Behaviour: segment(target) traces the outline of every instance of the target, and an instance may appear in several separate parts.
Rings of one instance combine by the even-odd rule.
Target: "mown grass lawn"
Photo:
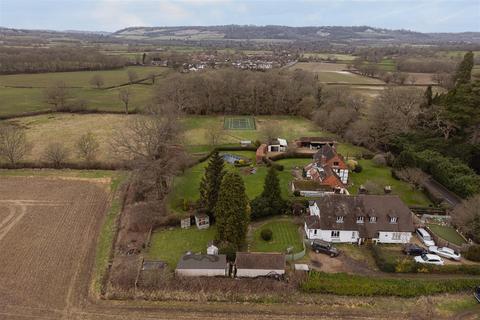
[[[351,172],[349,175],[349,180],[351,184],[348,190],[352,194],[357,194],[360,185],[365,185],[368,180],[378,185],[382,189],[389,184],[392,188],[392,194],[398,195],[407,205],[414,206],[428,206],[432,203],[424,193],[413,188],[413,186],[405,182],[393,178],[391,174],[391,168],[384,166],[376,166],[372,160],[359,160],[358,163],[362,166],[363,170],[359,173]]]
[[[444,226],[436,224],[428,224],[428,226],[433,233],[434,233],[441,238],[447,241],[457,245],[461,245],[466,243],[464,239],[461,236],[453,227],[449,226]]]
[[[151,238],[150,247],[147,253],[147,258],[149,259],[165,261],[171,269],[175,269],[179,259],[185,252],[190,251],[193,253],[205,253],[209,242],[214,239],[216,230],[214,226],[212,226],[208,229],[198,230],[195,225],[187,229],[176,228],[169,230],[160,230],[153,233]]]
[[[176,211],[182,211],[184,200],[191,201],[195,201],[199,199],[199,186],[208,162],[208,160],[188,169],[180,176],[175,177],[173,189],[169,196],[170,207]],[[264,182],[268,169],[265,165],[257,166],[255,174],[248,174],[249,167],[238,168],[225,162],[225,170],[238,172],[244,181],[247,195],[250,200],[261,194],[263,190]],[[302,158],[284,159],[276,162],[284,166],[284,171],[277,171],[279,179],[282,195],[286,198],[291,195],[291,191],[289,183],[292,179],[292,169],[296,167],[302,167],[311,162],[311,159]],[[251,151],[234,151],[230,152],[223,152],[250,158],[254,161],[255,152]]]
[[[302,241],[298,230],[299,226],[291,221],[289,218],[275,218],[270,220],[269,220],[262,224],[253,231],[253,235],[250,246],[250,251],[255,252],[278,252],[285,253],[288,247],[293,247],[293,252],[296,253],[302,251],[303,249]],[[270,229],[273,234],[271,241],[266,241],[261,238],[261,231],[264,229]]]

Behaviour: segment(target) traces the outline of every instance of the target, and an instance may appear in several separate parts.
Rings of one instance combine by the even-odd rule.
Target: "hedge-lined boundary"
[[[389,279],[385,278],[351,275],[344,273],[328,273],[311,271],[306,280],[300,284],[300,289],[305,292],[310,293],[321,293],[351,296],[386,296],[409,297],[446,293],[453,293],[469,291],[473,290],[480,282],[480,278],[461,279]]]
[[[127,162],[123,162],[110,163],[98,162],[78,162],[80,163],[67,162],[60,165],[62,166],[56,166],[52,163],[46,162],[20,162],[15,164],[7,163],[0,163],[0,169],[64,169],[87,170],[127,170],[131,169]]]

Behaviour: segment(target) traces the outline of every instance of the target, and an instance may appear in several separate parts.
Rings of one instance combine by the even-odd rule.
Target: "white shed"
[[[237,252],[236,257],[235,263],[236,277],[249,277],[268,276],[281,275],[285,274],[285,263],[286,265],[285,255],[281,253],[257,253]]]
[[[227,274],[228,267],[226,259],[226,255],[187,254],[182,256],[177,265],[174,273],[178,276],[226,276]]]

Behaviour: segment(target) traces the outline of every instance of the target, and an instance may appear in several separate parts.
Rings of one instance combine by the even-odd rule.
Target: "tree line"
[[[156,104],[170,104],[187,114],[205,115],[210,114],[240,114],[263,115],[276,114],[283,115],[309,115],[318,103],[317,93],[320,87],[316,78],[312,73],[300,70],[291,71],[281,70],[274,70],[266,72],[257,72],[226,69],[188,74],[174,74],[165,79],[156,89],[154,93],[154,100]]]
[[[51,72],[98,70],[121,68],[125,66],[126,60],[120,56],[104,55],[95,49],[78,47],[73,48],[69,47],[37,48],[22,48],[0,47],[0,74],[30,73]]]

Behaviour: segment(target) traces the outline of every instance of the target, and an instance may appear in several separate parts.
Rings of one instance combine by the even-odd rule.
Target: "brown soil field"
[[[68,308],[77,297],[82,288],[87,290],[95,251],[96,238],[109,202],[108,184],[81,180],[29,177],[0,177],[0,243],[2,259],[0,261],[0,312],[12,307],[30,310],[42,310],[47,309],[62,312]]]

